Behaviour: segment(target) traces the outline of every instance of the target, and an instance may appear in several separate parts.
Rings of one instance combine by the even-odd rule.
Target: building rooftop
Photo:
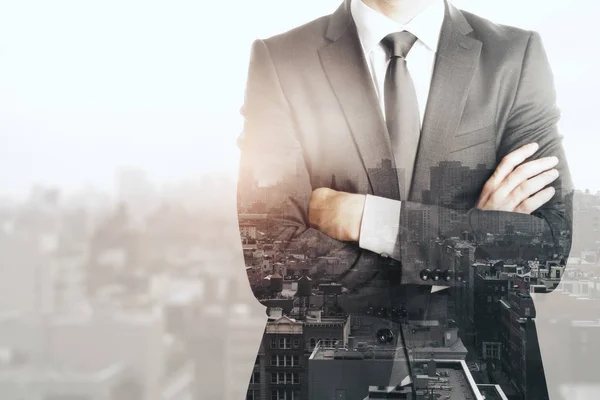
[[[314,318],[307,315],[305,321],[304,319],[304,324],[308,326],[317,326],[334,325],[345,324],[348,318],[323,316],[319,318]]]
[[[486,400],[508,400],[508,398],[501,387],[499,385],[489,384],[478,384],[477,386],[480,391],[485,397]]]
[[[505,274],[495,275],[491,275],[487,274],[485,275],[481,274],[477,274],[477,276],[484,280],[495,281],[505,281],[510,280],[510,277]]]
[[[332,345],[327,347],[322,344],[317,344],[309,359],[318,360],[349,359],[361,359],[365,360],[380,359],[405,359],[404,352],[402,345],[398,341],[399,337],[387,344],[381,343],[376,341],[373,335],[361,334],[360,335],[354,334],[352,338],[354,344],[348,347],[340,346],[336,347]],[[431,331],[427,330],[420,331],[416,330],[411,333],[410,341],[413,347],[408,350],[409,357],[416,358],[432,357],[443,359],[465,359],[468,351],[462,341],[458,337],[445,343],[441,340],[437,340],[435,335],[431,336]]]
[[[413,379],[417,395],[422,394],[422,395],[433,394],[433,398],[448,400],[482,400],[486,399],[482,394],[474,380],[465,362],[461,360],[415,360],[414,367],[416,373]],[[408,394],[407,388],[400,386],[375,386],[369,385],[369,394],[364,400],[379,399],[406,399]],[[488,397],[488,399],[498,400],[507,400],[502,390],[499,386],[493,388],[498,397]],[[428,368],[430,363],[433,363],[433,369]],[[486,393],[491,392],[486,387]]]
[[[463,361],[459,361],[455,363],[443,363],[436,368],[436,376],[432,377],[425,375],[417,375],[417,390],[420,389],[419,383],[420,379],[424,381],[424,389],[434,392],[434,398],[440,398],[450,400],[467,400],[484,399],[479,391],[471,374]]]

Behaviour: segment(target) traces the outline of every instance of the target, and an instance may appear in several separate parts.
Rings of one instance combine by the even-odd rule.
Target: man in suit
[[[435,321],[442,324],[455,323],[449,309],[455,289],[463,286],[469,270],[457,265],[441,267],[439,255],[431,251],[431,243],[453,236],[472,238],[505,233],[507,225],[541,226],[555,244],[555,250],[565,257],[571,245],[560,240],[570,231],[572,183],[556,124],[559,119],[551,70],[538,33],[496,24],[458,9],[444,0],[346,0],[334,13],[277,36],[253,43],[244,108],[245,124],[239,143],[242,152],[238,193],[240,215],[249,212],[255,199],[257,182],[268,209],[268,236],[283,243],[281,250],[303,248],[349,261],[347,267],[333,278],[346,289],[340,305],[348,314],[369,315],[385,320],[405,321],[397,328],[407,367],[389,371],[389,383],[410,382],[412,360],[421,342],[410,340],[411,321]],[[528,398],[545,398],[546,393],[528,393]],[[254,290],[259,299],[265,295]]]

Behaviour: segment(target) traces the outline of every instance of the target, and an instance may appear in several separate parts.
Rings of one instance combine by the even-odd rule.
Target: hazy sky
[[[221,170],[236,174],[238,153],[234,143],[242,123],[238,111],[242,103],[250,46],[254,39],[268,37],[335,10],[341,0],[310,0],[180,1],[122,0],[84,1],[0,0],[0,192],[24,192],[33,182],[57,184],[67,188],[75,188],[87,183],[105,189],[113,189],[114,171],[121,165],[140,165],[153,179],[174,181]],[[598,107],[600,61],[597,50],[598,24],[596,19],[600,6],[591,1],[504,0],[500,1],[456,0],[454,4],[496,21],[538,30],[541,34],[552,63],[563,117],[561,124],[576,186],[600,191],[600,180],[595,173],[600,155],[595,117]]]

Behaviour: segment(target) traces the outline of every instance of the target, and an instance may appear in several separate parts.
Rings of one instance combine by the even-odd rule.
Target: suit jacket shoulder
[[[263,40],[273,57],[296,58],[306,52],[314,52],[327,43],[325,34],[332,16],[328,15],[316,19],[297,27],[282,33],[270,37]]]
[[[492,53],[496,56],[504,56],[509,59],[511,58],[522,61],[531,37],[534,32],[513,26],[506,25],[495,23],[487,19],[469,12],[461,10],[461,12],[473,30],[470,35],[483,43],[482,50],[482,56]]]

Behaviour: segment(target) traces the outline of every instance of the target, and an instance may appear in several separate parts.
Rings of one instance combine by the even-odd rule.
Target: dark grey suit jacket
[[[287,203],[286,211],[270,219],[279,239],[294,242],[313,238],[336,255],[347,255],[353,262],[337,278],[356,298],[357,304],[383,287],[446,285],[458,284],[453,276],[448,282],[425,281],[419,276],[424,266],[415,264],[413,255],[423,251],[418,243],[408,241],[411,214],[425,212],[433,216],[429,230],[442,235],[439,215],[447,213],[455,223],[453,232],[494,230],[483,223],[491,218],[512,218],[513,213],[482,211],[473,208],[487,178],[506,154],[530,142],[540,143],[540,149],[533,158],[558,155],[560,178],[552,184],[558,190],[553,200],[526,218],[543,221],[556,239],[571,228],[571,179],[557,126],[559,112],[556,106],[553,77],[538,33],[496,24],[447,4],[422,131],[413,180],[408,199],[400,199],[398,178],[386,173],[385,160],[394,168],[393,154],[387,130],[350,11],[350,2],[346,0],[333,15],[323,17],[285,33],[253,44],[244,106],[245,126],[239,142],[241,150],[240,185],[245,184],[242,177],[252,176],[262,184],[285,182],[275,194]],[[307,214],[311,191],[320,187],[402,200],[401,225],[394,254],[382,255],[358,248],[358,244],[337,241],[310,227]],[[455,161],[484,172],[460,184],[449,194],[436,189],[444,175],[431,179],[432,168],[446,161]]]

